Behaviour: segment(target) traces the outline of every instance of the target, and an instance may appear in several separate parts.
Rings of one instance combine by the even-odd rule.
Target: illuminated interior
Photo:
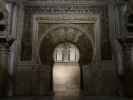
[[[80,67],[78,63],[79,59],[79,51],[76,46],[70,43],[65,43],[61,44],[55,48],[54,55],[54,59],[55,63],[53,69],[53,86],[55,95],[66,95],[64,96],[73,95],[79,95],[80,91]]]
[[[78,63],[79,59],[79,51],[76,46],[70,43],[63,43],[59,45],[55,48],[54,55],[54,61],[57,63]]]

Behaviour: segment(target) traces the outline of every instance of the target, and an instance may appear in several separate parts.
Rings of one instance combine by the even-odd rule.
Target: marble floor
[[[55,65],[54,63],[53,72],[53,82],[54,94],[57,96],[78,96],[80,93],[80,66],[77,64],[70,64],[68,63],[64,64],[60,64],[56,63]]]

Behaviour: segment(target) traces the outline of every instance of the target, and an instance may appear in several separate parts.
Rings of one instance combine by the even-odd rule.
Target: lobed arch
[[[65,42],[69,42],[73,44],[78,47],[79,51],[80,52],[82,56],[80,60],[80,62],[86,64],[90,63],[94,60],[95,54],[95,48],[94,39],[93,41],[92,36],[85,31],[81,27],[77,25],[67,24],[59,24],[61,25],[57,25],[49,29],[43,34],[39,40],[39,47],[38,51],[39,55],[39,60],[41,64],[44,64],[53,63],[53,58],[52,60],[53,56],[52,55],[55,47],[59,44]],[[57,43],[53,43],[52,41],[53,40],[49,38],[48,40],[48,37],[50,37],[50,33],[52,33],[53,32],[54,34],[54,30],[58,29],[63,28],[65,27],[66,28],[71,28],[75,30],[76,30],[82,34],[77,41],[76,43],[74,40],[68,40],[60,41],[59,39]],[[86,54],[85,54],[87,51],[88,50],[88,52],[91,51],[92,55],[91,55],[92,57],[84,59],[86,58],[84,57],[88,55]],[[46,57],[42,57],[43,53],[42,55],[41,52],[45,52],[46,54],[43,55],[49,55],[49,58],[48,56]],[[86,50],[87,46],[89,48]],[[46,60],[41,60],[44,58]],[[86,60],[88,59],[88,63]],[[88,56],[90,56],[89,54]]]

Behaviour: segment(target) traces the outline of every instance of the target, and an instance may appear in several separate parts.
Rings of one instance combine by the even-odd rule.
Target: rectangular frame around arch
[[[33,56],[32,54],[33,62],[34,62],[38,59],[39,55],[38,54],[38,48],[40,47],[36,47],[33,45],[39,46],[39,40],[38,31],[39,23],[50,24],[92,24],[90,23],[94,24],[94,35],[95,39],[94,37],[95,44],[94,45],[95,53],[96,57],[95,55],[95,61],[93,62],[99,62],[101,60],[100,41],[101,41],[100,38],[100,15],[83,14],[82,15],[80,14],[62,14],[48,15],[40,14],[36,14],[32,16],[33,18],[32,17],[33,21],[32,20],[33,24],[33,33],[32,42]]]

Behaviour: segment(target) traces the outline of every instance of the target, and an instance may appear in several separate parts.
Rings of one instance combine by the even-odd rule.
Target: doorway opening
[[[78,96],[80,93],[80,76],[81,78],[80,68],[79,64],[78,64],[80,56],[78,48],[73,44],[71,43],[62,43],[58,45],[55,49],[53,55],[54,60],[53,73],[53,88],[55,95],[64,96],[70,96],[70,95],[74,96]]]

